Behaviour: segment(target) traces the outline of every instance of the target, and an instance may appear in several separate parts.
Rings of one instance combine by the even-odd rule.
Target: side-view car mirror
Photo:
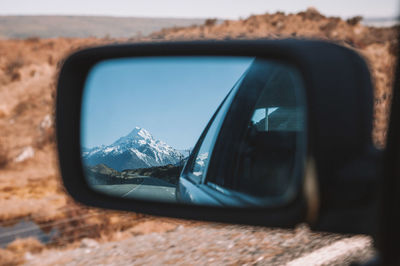
[[[372,119],[372,88],[368,70],[363,60],[352,50],[331,43],[302,40],[273,40],[267,41],[228,41],[136,44],[107,46],[87,49],[71,55],[65,62],[60,73],[57,98],[57,132],[60,163],[63,180],[68,192],[78,201],[91,206],[140,212],[181,218],[286,227],[307,221],[315,229],[353,233],[371,233],[375,223],[371,214],[377,203],[377,172],[379,168],[379,154],[374,150],[371,139]]]
[[[90,187],[99,192],[117,197],[143,199],[156,201],[218,206],[272,206],[278,203],[285,204],[293,198],[304,171],[303,166],[306,156],[304,85],[300,74],[294,66],[270,60],[249,57],[193,56],[179,57],[173,56],[111,59],[97,64],[89,73],[85,86],[82,103],[81,128],[81,155],[86,181]],[[217,145],[226,144],[227,139],[232,137],[227,148],[216,150]],[[225,166],[231,171],[217,172],[218,168],[223,171]],[[216,109],[216,113],[207,125],[208,121]]]

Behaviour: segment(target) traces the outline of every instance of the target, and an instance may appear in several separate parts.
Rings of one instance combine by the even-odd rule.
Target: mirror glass
[[[302,177],[306,143],[305,98],[301,76],[295,67],[281,62],[250,57],[202,56],[165,56],[112,59],[100,62],[93,67],[87,77],[83,94],[81,120],[81,159],[87,183],[93,190],[116,197],[168,202],[220,206],[265,206],[288,200],[297,190]],[[229,147],[224,149],[214,147]]]

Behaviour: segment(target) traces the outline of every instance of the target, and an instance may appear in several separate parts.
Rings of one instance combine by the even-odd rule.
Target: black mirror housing
[[[379,166],[374,158],[379,157],[373,148],[371,136],[372,126],[373,91],[368,69],[363,59],[352,50],[332,43],[310,40],[259,40],[257,41],[216,41],[194,42],[148,43],[115,45],[92,48],[80,51],[67,58],[60,72],[57,93],[56,127],[60,167],[64,184],[68,192],[79,202],[96,207],[132,211],[155,215],[189,219],[279,227],[291,227],[303,222],[309,222],[312,227],[319,230],[353,233],[370,233],[375,222],[369,212],[375,207],[377,198],[376,189]],[[300,72],[304,80],[307,109],[307,143],[308,158],[314,162],[316,177],[317,191],[311,192],[307,191],[305,181],[310,169],[306,168],[302,181],[298,185],[291,201],[286,204],[259,208],[223,208],[164,203],[133,199],[123,199],[101,194],[89,188],[84,177],[80,151],[80,118],[83,89],[88,74],[93,66],[104,60],[131,57],[148,57],[152,56],[247,56],[280,61],[296,66]],[[367,164],[370,169],[368,173],[352,166]],[[230,149],[221,142],[215,149]],[[225,169],[230,166],[228,162],[219,168]],[[318,205],[309,203],[317,201]]]

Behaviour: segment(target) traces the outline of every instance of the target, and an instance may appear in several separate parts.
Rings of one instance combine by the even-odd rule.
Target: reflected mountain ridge
[[[102,145],[89,149],[82,148],[82,158],[84,165],[93,166],[100,164],[104,164],[118,171],[121,171],[125,169],[132,169],[145,168],[172,164],[174,165],[179,163],[183,156],[181,153],[169,145],[162,141],[155,139],[150,132],[143,128],[139,127],[135,127],[129,134],[120,138],[110,145]]]

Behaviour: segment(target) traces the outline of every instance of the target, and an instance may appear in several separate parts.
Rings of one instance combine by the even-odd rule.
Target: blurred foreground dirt
[[[83,47],[116,42],[132,42],[174,40],[225,39],[294,38],[315,38],[333,41],[354,49],[364,56],[369,65],[375,87],[374,129],[373,136],[375,144],[379,147],[384,147],[397,44],[397,28],[375,28],[362,26],[357,17],[346,21],[337,18],[326,18],[313,8],[304,12],[286,15],[282,13],[258,15],[236,21],[226,21],[217,25],[215,20],[210,19],[202,26],[166,29],[143,38],[121,39],[70,39],[64,38],[52,39],[0,40],[0,226],[16,224],[21,218],[33,220],[46,232],[56,227],[59,233],[52,244],[44,245],[33,239],[16,240],[5,249],[0,249],[0,262],[19,263],[24,261],[24,254],[42,252],[44,248],[76,247],[81,239],[92,238],[102,242],[121,239],[134,235],[175,230],[179,222],[191,227],[193,223],[167,219],[157,219],[136,214],[97,210],[83,207],[76,204],[66,194],[60,183],[55,146],[54,129],[54,103],[57,72],[65,55]]]

